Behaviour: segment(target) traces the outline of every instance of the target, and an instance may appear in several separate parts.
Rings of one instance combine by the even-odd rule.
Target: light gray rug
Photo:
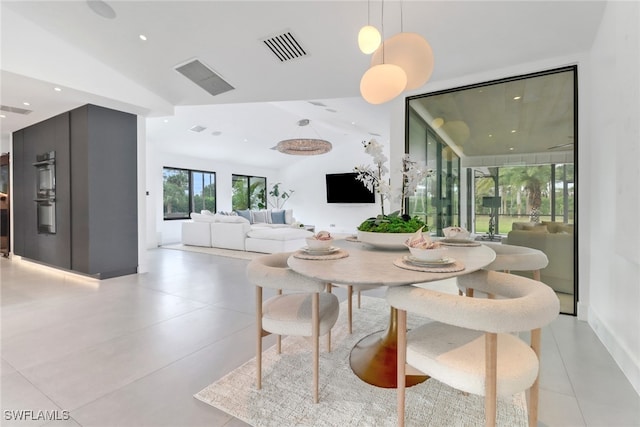
[[[227,249],[206,247],[193,246],[180,244],[170,244],[166,245],[162,245],[161,248],[194,252],[239,259],[251,260],[266,254],[261,253]]]
[[[246,363],[196,394],[196,398],[255,426],[396,426],[396,389],[382,389],[367,384],[355,376],[349,366],[349,351],[363,336],[386,327],[390,310],[383,299],[362,296],[362,309],[354,308],[354,334],[348,335],[346,325],[346,302],[342,303],[340,316],[332,332],[333,352],[326,353],[326,339],[321,338],[320,373],[320,403],[313,405],[311,391],[312,378],[310,344],[307,338],[289,337],[283,340],[283,353],[277,356],[274,346],[263,353],[263,390],[255,390],[255,358]],[[482,396],[465,395],[435,380],[431,379],[407,390],[406,403],[406,425],[411,426],[484,426],[484,402]],[[527,413],[524,393],[520,393],[511,400],[498,402],[498,426],[527,426]],[[409,316],[409,328],[426,320]]]

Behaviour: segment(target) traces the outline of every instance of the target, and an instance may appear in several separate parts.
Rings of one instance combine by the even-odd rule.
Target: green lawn
[[[495,234],[501,234],[505,235],[512,230],[512,226],[513,222],[529,222],[529,215],[515,216],[502,216],[502,214],[499,218],[499,233]],[[488,232],[489,226],[489,215],[476,215],[475,230],[475,234],[482,234]],[[540,221],[551,221],[551,216],[540,216]]]

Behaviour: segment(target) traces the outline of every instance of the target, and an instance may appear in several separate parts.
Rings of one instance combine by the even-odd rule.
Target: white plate
[[[451,264],[455,262],[455,259],[448,257],[438,260],[429,261],[423,260],[418,259],[410,255],[404,256],[405,261],[411,264],[422,266],[442,266]]]
[[[338,247],[333,247],[333,246],[326,249],[309,249],[307,245],[301,249],[306,253],[312,255],[327,255],[335,252],[339,250],[341,249]]]

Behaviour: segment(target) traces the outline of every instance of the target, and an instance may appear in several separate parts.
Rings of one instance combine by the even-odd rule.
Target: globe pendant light
[[[360,29],[358,36],[358,44],[361,51],[366,54],[370,54],[374,52],[380,45],[381,41],[381,36],[379,32],[375,27],[370,25],[366,25]]]
[[[431,47],[427,41],[419,34],[402,32],[384,41],[380,48],[373,55],[371,61],[372,66],[383,63],[388,64],[394,64],[399,66],[406,72],[407,78],[407,84],[406,89],[415,89],[425,84],[431,76],[434,66],[433,52]]]
[[[370,54],[374,52],[380,45],[382,39],[379,31],[375,27],[370,24],[370,3],[371,2],[367,1],[367,8],[368,16],[367,20],[368,24],[360,29],[358,36],[358,45],[361,51],[366,54]]]
[[[381,104],[394,98],[400,94],[405,89],[407,82],[407,76],[404,70],[400,67],[396,65],[387,63],[377,65],[373,66],[367,70],[361,78],[360,87],[360,91],[363,98],[368,102],[372,104]]]

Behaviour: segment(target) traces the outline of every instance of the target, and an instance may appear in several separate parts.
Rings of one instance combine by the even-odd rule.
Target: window
[[[212,212],[216,212],[216,197],[215,172],[200,171],[165,167],[163,170],[163,211],[165,220],[180,219],[188,219],[191,212],[199,212],[206,209]]]
[[[505,235],[511,230],[513,222],[531,221],[536,218],[540,221],[558,221],[566,223],[573,223],[574,190],[573,185],[573,163],[572,164],[533,165],[475,169],[475,223],[474,232],[479,233],[488,232],[492,207],[496,209],[495,215],[496,228],[494,232]],[[497,204],[486,203],[488,199],[497,200]],[[497,191],[498,198],[494,199]]]
[[[266,177],[260,177],[241,175],[232,175],[232,210],[241,210],[250,209],[254,210],[263,209],[266,207]]]

